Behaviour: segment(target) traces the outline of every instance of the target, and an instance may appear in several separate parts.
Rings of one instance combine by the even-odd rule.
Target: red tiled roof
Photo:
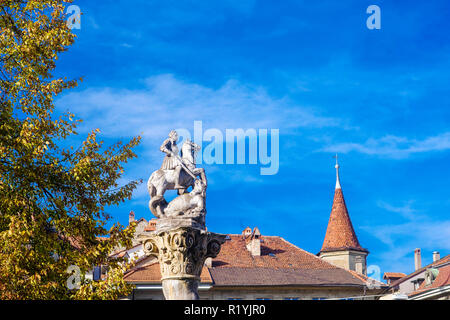
[[[341,188],[336,188],[332,208],[326,233],[321,252],[345,250],[353,249],[352,250],[367,252],[367,250],[361,247],[358,240],[350,219]]]
[[[345,270],[340,268],[323,270],[324,269],[297,269],[283,268],[279,269],[271,268],[258,268],[229,267],[225,268],[211,268],[209,270],[214,281],[215,286],[362,286],[363,284],[359,278],[353,276]]]
[[[254,256],[246,249],[246,239],[241,235],[229,235],[230,240],[224,243],[218,256],[212,260],[212,268],[204,267],[202,273],[202,282],[213,282],[215,286],[297,286],[364,286],[367,278],[355,272],[351,272],[335,266],[312,254],[299,248],[280,237],[274,236],[261,236],[261,256]],[[160,283],[160,276],[159,263],[134,269],[125,276],[125,280],[136,283]]]
[[[419,287],[418,290],[415,291],[409,294],[409,296],[414,296],[428,291],[434,289],[445,286],[450,285],[450,265],[448,265],[438,269],[439,272],[435,280],[429,285],[427,285],[425,280]]]
[[[253,256],[246,248],[246,240],[240,235],[229,235],[230,239],[224,243],[218,256],[212,261],[212,267],[240,267],[253,268],[257,267],[266,268],[285,268],[308,269],[332,269],[337,268],[314,255],[299,248],[284,240],[283,238],[275,236],[261,236],[261,256]]]
[[[161,283],[161,276],[159,263],[157,262],[146,266],[134,268],[125,275],[124,278],[127,282],[136,283],[140,283],[157,284]],[[200,283],[213,283],[209,272],[207,268],[203,266],[200,278]]]
[[[406,274],[397,272],[385,272],[383,276],[383,279],[394,279],[401,278],[406,276]]]
[[[413,277],[418,274],[422,273],[423,272],[428,268],[433,267],[444,264],[448,262],[450,262],[450,254],[446,256],[445,256],[438,260],[428,265],[423,267],[404,277],[395,281],[396,282],[391,283],[390,288],[396,287],[397,286],[401,283]]]
[[[353,270],[346,270],[349,272],[354,276],[358,278],[362,281],[373,286],[375,286],[385,289],[389,286],[387,284],[374,279],[369,277],[368,276],[357,272]]]
[[[144,231],[155,231],[156,229],[156,219],[151,219],[148,223],[148,224],[144,229]]]

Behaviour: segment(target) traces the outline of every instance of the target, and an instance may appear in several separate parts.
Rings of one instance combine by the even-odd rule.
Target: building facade
[[[381,299],[385,300],[394,299],[401,296],[401,299],[416,300],[450,300],[450,255],[446,255],[442,259],[437,251],[433,253],[433,262],[425,267],[421,266],[421,249],[415,249],[414,254],[414,259],[415,271],[396,280],[390,282],[385,294]]]

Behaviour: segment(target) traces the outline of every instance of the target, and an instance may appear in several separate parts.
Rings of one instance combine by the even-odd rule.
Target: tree
[[[136,156],[132,149],[140,142],[140,137],[135,137],[125,144],[119,142],[107,148],[98,139],[99,129],[93,130],[78,148],[68,147],[67,139],[77,135],[76,129],[79,122],[71,112],[57,118],[54,111],[54,98],[63,91],[77,86],[78,81],[52,77],[58,57],[74,42],[75,36],[66,24],[64,10],[67,0],[0,0],[0,249],[0,299],[114,299],[130,293],[131,287],[123,281],[124,261],[109,258],[111,251],[118,246],[130,246],[133,233],[133,226],[125,228],[117,223],[109,230],[105,227],[112,218],[105,210],[130,198],[139,181],[132,181],[122,186],[117,183],[124,173],[123,164]],[[86,279],[84,275],[96,265],[108,265],[109,271],[104,281],[97,282]],[[79,290],[69,290],[71,280],[76,280],[80,276]],[[81,271],[70,275],[67,270]]]

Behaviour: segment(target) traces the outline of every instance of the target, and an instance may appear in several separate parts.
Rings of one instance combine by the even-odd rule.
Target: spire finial
[[[339,177],[339,167],[340,167],[338,163],[338,156],[337,152],[335,156],[334,156],[336,160],[336,166],[335,164],[336,172],[336,185],[335,189],[341,189],[341,187]]]

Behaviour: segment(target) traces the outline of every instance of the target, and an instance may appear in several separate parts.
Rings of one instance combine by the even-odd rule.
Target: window
[[[425,283],[427,286],[432,284],[438,275],[439,274],[439,270],[434,268],[430,268],[426,270],[425,275]]]
[[[418,290],[420,286],[424,280],[424,278],[419,278],[417,279],[410,282],[412,282],[414,286],[414,290]]]
[[[109,266],[103,265],[101,267],[101,273],[102,275],[106,275],[107,274],[109,270]]]
[[[101,267],[99,266],[95,266],[93,272],[93,279],[94,281],[98,281],[101,280]]]

